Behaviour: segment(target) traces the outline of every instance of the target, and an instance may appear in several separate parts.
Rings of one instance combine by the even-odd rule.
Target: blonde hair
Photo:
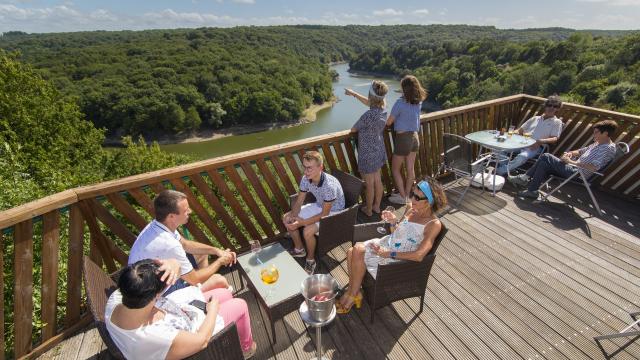
[[[323,158],[321,154],[319,152],[315,151],[307,151],[303,156],[303,160],[310,161],[315,161],[317,165],[323,165]]]
[[[419,81],[416,77],[411,75],[406,75],[401,81],[401,86],[403,94],[405,101],[411,104],[418,104],[426,99],[428,94]]]
[[[368,95],[369,106],[372,107],[385,108],[385,98],[384,98],[388,91],[388,87],[383,81],[375,80],[372,83],[372,87],[375,93],[379,97]]]

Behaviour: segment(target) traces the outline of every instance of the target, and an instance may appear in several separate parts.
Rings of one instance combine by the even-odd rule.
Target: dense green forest
[[[154,170],[189,161],[187,157],[161,152],[157,144],[149,146],[142,141],[134,141],[129,137],[124,139],[126,148],[119,152],[102,149],[105,134],[86,119],[77,104],[65,97],[49,82],[43,79],[28,65],[24,65],[0,50],[0,189],[0,211],[54,193],[78,186]]]
[[[398,26],[293,26],[184,29],[166,30],[43,34],[5,33],[0,38],[0,183],[7,191],[0,193],[0,209],[5,209],[64,189],[183,163],[190,159],[162,153],[156,145],[147,146],[136,136],[188,131],[200,128],[296,119],[309,104],[330,99],[332,76],[326,62],[350,60],[352,69],[400,75],[415,73],[428,88],[431,98],[446,107],[522,92],[537,95],[560,94],[571,101],[640,114],[640,35],[628,32],[604,31],[577,32],[569,29],[500,30],[492,27],[434,25],[430,26]],[[125,152],[104,151],[100,146],[108,135],[115,137],[124,136]]]
[[[501,72],[500,66],[513,65],[513,53],[538,61],[536,56],[547,53],[556,41],[569,38],[576,31],[559,28],[519,30],[502,30],[487,26],[445,25],[403,26],[293,26],[218,28],[108,32],[103,31],[48,34],[27,34],[20,32],[9,32],[0,37],[0,48],[18,54],[17,59],[31,64],[64,95],[73,99],[87,118],[97,127],[106,129],[107,136],[118,138],[123,135],[154,137],[161,134],[187,132],[203,128],[218,128],[241,124],[296,120],[309,105],[330,99],[332,78],[326,63],[351,60],[355,69],[397,74],[414,71],[424,74],[423,80],[433,87],[430,91],[446,106],[476,100],[497,93],[494,89],[501,80],[496,78]],[[474,83],[492,78],[489,91],[453,93],[453,82],[460,88],[466,87],[469,63],[473,63]],[[626,32],[608,31],[591,31],[592,36],[620,36]],[[506,87],[504,93],[521,92],[521,86]],[[451,78],[450,70],[461,73],[455,79]],[[492,68],[486,72],[481,65]]]
[[[414,73],[429,90],[429,97],[447,108],[519,93],[544,96],[559,94],[568,101],[640,115],[640,35],[634,34],[616,38],[595,36],[589,33],[575,33],[562,41],[540,40],[522,42],[494,39],[435,42],[417,40],[388,47],[376,46],[368,48],[351,59],[350,66],[354,70],[401,75]]]

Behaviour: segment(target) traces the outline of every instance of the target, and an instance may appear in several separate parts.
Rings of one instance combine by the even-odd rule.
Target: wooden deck
[[[640,309],[640,211],[637,203],[626,202],[603,193],[596,193],[605,214],[602,218],[590,217],[588,197],[577,187],[570,187],[549,203],[536,204],[513,198],[513,188],[508,186],[495,197],[471,189],[460,208],[454,208],[442,218],[450,231],[440,247],[428,286],[425,311],[416,317],[419,298],[400,301],[378,311],[374,325],[369,322],[370,311],[366,304],[360,309],[339,317],[323,332],[323,345],[329,358],[338,359],[596,359],[603,358],[592,337],[617,332],[630,322],[628,312]],[[258,345],[257,359],[308,359],[314,356],[314,345],[297,313],[292,313],[276,323],[278,343],[272,347],[268,341],[265,322],[251,293],[243,289],[236,295],[248,301],[251,312],[254,338]],[[88,329],[46,353],[41,358],[81,359],[108,356],[96,329]],[[331,273],[342,284],[347,283],[346,264],[335,261]],[[640,341],[618,355],[617,359],[640,359]],[[332,257],[339,261],[345,258],[346,245],[333,251]],[[231,275],[237,285],[237,273]]]

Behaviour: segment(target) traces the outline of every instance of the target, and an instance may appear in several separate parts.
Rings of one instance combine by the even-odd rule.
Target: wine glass
[[[266,297],[271,297],[273,293],[274,286],[279,278],[279,272],[277,268],[274,264],[271,264],[261,270],[260,275],[261,273],[261,279],[263,283],[269,286],[269,290]]]
[[[386,227],[384,226],[380,226],[375,230],[382,235],[386,235],[387,233]],[[392,214],[395,210],[396,209],[392,206],[387,206],[384,211],[392,212]],[[384,223],[388,223],[390,222],[385,219],[384,218],[382,219]]]
[[[510,138],[514,133],[515,131],[515,126],[511,125],[508,129],[508,134]]]
[[[250,240],[249,242],[251,250],[251,251],[255,256],[258,263],[262,264],[261,260],[259,258],[259,253],[261,250],[261,242],[260,244],[259,240]]]

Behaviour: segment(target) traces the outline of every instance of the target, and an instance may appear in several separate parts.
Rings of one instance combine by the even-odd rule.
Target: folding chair
[[[456,205],[459,205],[462,201],[471,184],[473,177],[484,169],[482,163],[488,160],[492,156],[489,154],[484,155],[477,159],[473,159],[473,150],[471,141],[461,136],[444,132],[443,137],[444,148],[443,159],[443,163],[440,167],[439,172],[446,171],[450,171],[455,175],[456,181],[460,178],[468,178],[469,182],[464,191],[461,192],[449,189],[448,190],[460,195]]]
[[[640,316],[640,312],[629,313],[634,322],[618,333],[614,334],[597,336],[593,338],[602,352],[605,358],[605,359],[609,360],[629,346],[640,338],[640,319],[637,317]],[[628,341],[621,346],[615,351],[610,354],[606,352],[602,344],[602,340],[610,340],[620,338],[625,337],[634,337]]]
[[[569,165],[579,169],[567,178],[552,175],[546,182],[542,184],[540,188],[544,186],[548,186],[549,182],[555,179],[563,180],[558,186],[554,188],[542,197],[539,201],[545,201],[551,195],[566,184],[571,182],[584,185],[588,192],[595,208],[599,216],[603,216],[598,203],[591,189],[592,182],[599,176],[604,176],[604,173],[609,166],[625,155],[630,152],[629,145],[623,142],[618,142],[616,145],[616,154],[612,160],[602,168],[595,172],[594,172],[587,178],[577,166]]]

